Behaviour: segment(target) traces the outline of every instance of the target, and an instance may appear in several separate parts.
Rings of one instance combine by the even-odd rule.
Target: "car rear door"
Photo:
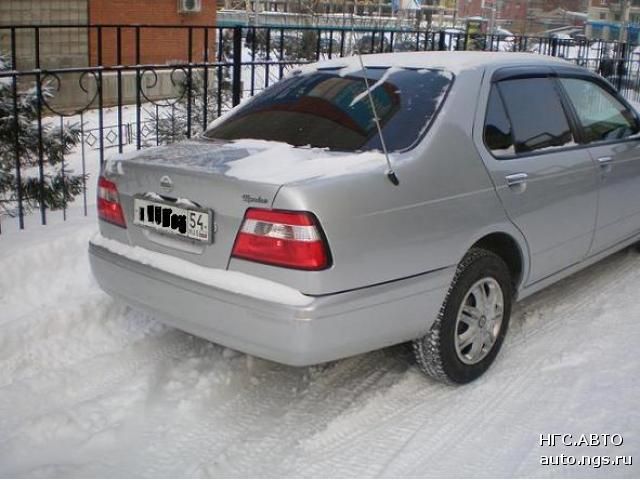
[[[534,283],[584,259],[588,252],[593,236],[597,205],[598,170],[587,149],[577,144],[575,127],[551,69],[537,66],[535,70],[523,68],[504,68],[492,76],[490,88],[484,89],[486,97],[482,129],[476,129],[476,142],[481,144],[480,150],[508,216],[525,236],[530,251],[530,269],[527,284]]]
[[[637,115],[618,95],[611,86],[595,77],[574,72],[561,72],[558,80],[573,108],[581,129],[582,141],[589,146],[589,152],[594,160],[599,166],[599,176],[600,186],[596,227],[591,253],[598,253],[640,232],[640,134],[640,123]]]

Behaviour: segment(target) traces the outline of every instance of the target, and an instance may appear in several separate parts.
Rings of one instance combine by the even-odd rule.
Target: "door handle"
[[[603,173],[609,173],[612,169],[612,163],[613,157],[609,156],[598,157],[597,161]]]
[[[515,187],[519,186],[523,187],[526,186],[526,182],[529,176],[525,173],[516,173],[514,174],[510,174],[505,177],[508,187]]]
[[[515,173],[517,174],[512,174],[508,175],[505,177],[508,185],[511,186],[519,185],[525,183],[529,176],[525,173]]]

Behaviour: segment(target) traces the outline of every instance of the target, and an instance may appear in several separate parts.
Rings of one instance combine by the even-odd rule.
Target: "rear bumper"
[[[100,286],[109,294],[131,305],[151,312],[161,322],[228,347],[263,358],[290,365],[301,366],[325,362],[403,342],[420,336],[427,332],[437,315],[454,272],[452,267],[411,278],[349,292],[309,298],[309,302],[303,306],[278,303],[203,284],[137,261],[90,242],[89,254],[92,271]]]

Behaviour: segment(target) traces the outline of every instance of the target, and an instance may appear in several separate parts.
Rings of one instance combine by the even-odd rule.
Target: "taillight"
[[[251,208],[246,211],[245,217],[235,242],[232,255],[236,257],[263,263],[292,268],[307,270],[321,270],[327,268],[330,264],[330,257],[327,245],[315,216],[307,212],[297,212],[259,209]]]
[[[118,191],[115,184],[101,176],[98,182],[98,188],[97,201],[98,215],[100,219],[118,226],[126,228],[126,224],[122,208],[119,199]]]

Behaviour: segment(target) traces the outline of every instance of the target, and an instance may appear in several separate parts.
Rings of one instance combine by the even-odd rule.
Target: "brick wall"
[[[483,4],[482,0],[461,0],[457,3],[458,9],[458,16],[462,18],[472,16],[482,16],[484,12],[483,13],[482,4]]]
[[[91,24],[130,24],[197,26],[208,25],[215,25],[216,17],[216,0],[201,0],[202,6],[201,13],[184,14],[178,13],[178,0],[89,0],[89,20]],[[140,28],[140,61],[144,64],[163,64],[175,62],[186,62],[188,58],[188,29],[184,28],[179,29],[163,28],[158,29]],[[102,32],[102,65],[117,65],[117,31],[113,28],[104,28]],[[121,33],[121,64],[136,64],[136,51],[135,28],[122,28]],[[192,56],[193,61],[202,61],[205,50],[203,29],[193,29]],[[99,59],[97,31],[92,29],[89,40],[90,44],[90,60],[93,65],[97,64]],[[212,28],[209,32],[208,46],[210,55],[214,51],[215,41],[215,32]]]
[[[0,49],[1,53],[8,54],[11,50],[10,30],[1,28],[8,25],[32,25],[53,24],[86,25],[88,18],[87,0],[0,0]],[[87,28],[72,29],[42,29],[40,33],[40,49],[41,67],[45,68],[83,66],[87,65],[88,57]],[[16,34],[17,67],[23,69],[33,68],[35,64],[35,35],[33,29],[17,29]]]

